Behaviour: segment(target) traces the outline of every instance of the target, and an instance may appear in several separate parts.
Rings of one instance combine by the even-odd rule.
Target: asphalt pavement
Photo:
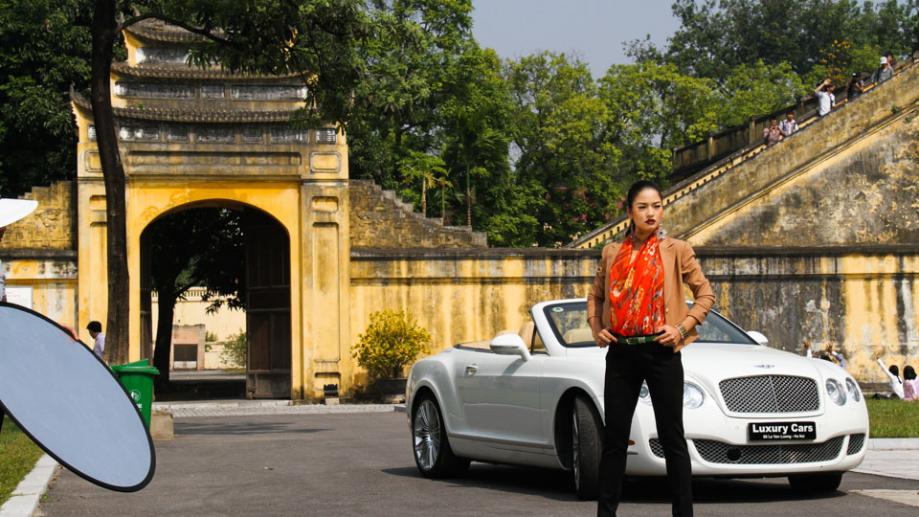
[[[361,414],[292,414],[176,419],[176,440],[157,443],[157,472],[152,482],[142,491],[130,494],[111,492],[90,484],[67,471],[61,472],[42,501],[38,514],[48,516],[151,515],[237,516],[266,515],[351,516],[477,516],[496,515],[557,516],[595,515],[595,502],[578,501],[572,491],[569,478],[564,472],[473,463],[467,475],[453,480],[428,480],[417,474],[412,457],[407,419],[404,413],[365,413]],[[919,481],[848,472],[839,491],[825,496],[807,496],[792,491],[784,479],[758,480],[697,480],[694,484],[697,515],[704,516],[902,516],[915,517],[919,511]],[[671,514],[663,479],[629,480],[620,514],[626,516]]]

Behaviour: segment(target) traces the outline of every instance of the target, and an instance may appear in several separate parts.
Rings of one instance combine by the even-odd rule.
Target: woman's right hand
[[[599,347],[603,348],[608,346],[612,343],[618,342],[615,337],[608,329],[604,328],[598,332],[594,333],[594,339]]]

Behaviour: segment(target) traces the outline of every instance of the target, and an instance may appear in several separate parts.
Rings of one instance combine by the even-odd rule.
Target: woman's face
[[[632,204],[628,209],[628,216],[634,222],[637,232],[644,235],[652,233],[660,227],[663,219],[663,209],[661,197],[657,191],[652,188],[646,188],[640,192],[635,198]]]

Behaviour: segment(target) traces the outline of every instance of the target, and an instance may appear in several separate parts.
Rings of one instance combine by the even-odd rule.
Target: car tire
[[[572,469],[575,489],[579,498],[583,500],[597,499],[599,491],[599,466],[602,449],[602,422],[591,401],[577,396],[574,400],[571,418]]]
[[[413,455],[417,468],[423,476],[431,478],[443,478],[450,477],[463,473],[469,466],[471,460],[455,456],[450,445],[441,411],[434,396],[426,392],[419,396],[417,403],[413,406],[412,423],[412,433]]]
[[[842,479],[843,473],[837,472],[832,473],[810,474],[791,475],[787,477],[792,488],[798,491],[812,493],[835,492],[840,485]]]

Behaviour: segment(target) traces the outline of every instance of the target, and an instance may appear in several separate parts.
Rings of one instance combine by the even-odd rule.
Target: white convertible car
[[[595,346],[586,319],[586,302],[583,298],[537,303],[519,334],[503,333],[488,342],[461,344],[415,363],[408,378],[406,398],[416,464],[423,476],[444,477],[461,473],[472,460],[572,470],[575,488],[581,498],[596,497],[602,426],[605,350]],[[712,310],[699,330],[700,340],[684,349],[684,425],[694,475],[710,477],[787,477],[794,487],[817,492],[837,489],[843,473],[856,467],[864,458],[868,431],[868,415],[861,391],[852,376],[828,361],[810,359],[767,347],[767,339],[758,332],[743,330]],[[664,454],[657,433],[648,389],[643,385],[632,426],[626,474],[636,476],[665,476]]]

